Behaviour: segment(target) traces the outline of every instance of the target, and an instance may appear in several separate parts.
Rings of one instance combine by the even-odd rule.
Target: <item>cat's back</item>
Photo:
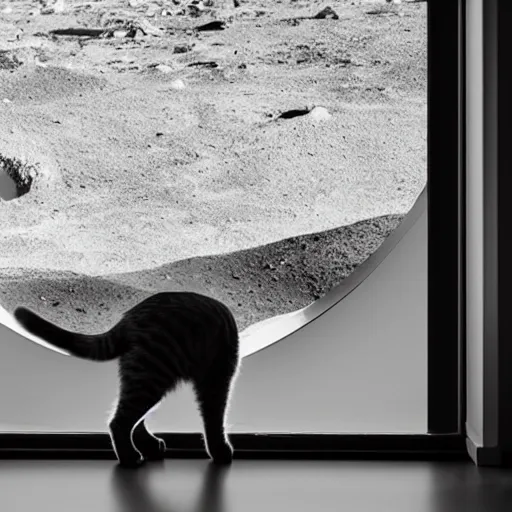
[[[221,312],[227,316],[233,316],[231,311],[226,304],[215,298],[200,293],[189,291],[170,291],[166,292],[159,292],[148,297],[133,308],[134,310],[140,306],[145,309],[181,310],[185,311],[190,309],[199,314],[203,313],[207,313],[211,311]]]
[[[195,292],[181,291],[171,291],[169,292],[160,292],[150,296],[137,304],[124,314],[121,323],[133,329],[142,329],[146,328],[153,329],[160,327],[166,329],[169,333],[184,334],[183,331],[208,333],[212,333],[222,330],[234,335],[238,332],[236,321],[229,307],[218,299]]]

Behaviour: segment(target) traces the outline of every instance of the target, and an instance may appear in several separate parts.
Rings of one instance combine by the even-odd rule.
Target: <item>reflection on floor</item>
[[[150,464],[137,471],[118,469],[113,461],[0,461],[0,509],[5,512],[42,510],[56,512],[110,512],[259,512],[264,511],[317,512],[330,511],[365,512],[369,511],[388,512],[499,512],[512,509],[512,470],[476,467],[470,462],[326,461],[259,461],[235,460],[230,469],[218,469],[205,460],[170,460]]]

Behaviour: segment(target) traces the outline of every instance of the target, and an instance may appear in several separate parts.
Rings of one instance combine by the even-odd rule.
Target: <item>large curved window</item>
[[[426,201],[418,199],[427,181],[427,3],[333,2],[332,7],[295,3],[213,2],[177,3],[151,11],[144,2],[120,9],[70,4],[65,17],[58,10],[32,20],[29,38],[15,39],[26,14],[13,3],[5,18],[14,38],[0,54],[1,127],[0,132],[0,304],[8,313],[22,303],[67,328],[90,332],[106,331],[123,311],[151,293],[164,290],[195,290],[217,297],[232,307],[241,330],[250,335],[261,322],[319,304],[315,318],[338,301],[327,297],[352,297],[342,311],[324,313],[345,318],[346,331],[338,334],[344,349],[321,348],[326,340],[316,339],[320,358],[336,361],[325,381],[311,381],[302,389],[305,404],[317,403],[315,420],[289,405],[296,382],[290,376],[310,358],[305,338],[294,346],[277,344],[248,357],[233,408],[235,431],[338,431],[341,416],[348,431],[426,431],[426,252]],[[60,411],[57,402],[25,411],[11,424],[0,416],[0,430],[102,430],[103,410],[90,396],[86,410]],[[199,423],[185,390],[169,400],[191,414],[175,421],[158,420],[161,429],[195,430]],[[261,406],[270,390],[257,376],[267,372],[269,386],[290,377],[281,405],[266,416]],[[38,348],[36,357],[50,365],[52,357],[74,385],[72,371],[84,372],[84,364]],[[405,319],[392,307],[386,310],[386,281],[400,280]],[[97,392],[103,384],[114,397],[115,376],[110,366],[94,367]],[[58,386],[49,374],[31,378],[31,386]],[[345,410],[332,415],[327,402],[337,394]],[[394,240],[389,239],[415,205],[417,210]],[[380,267],[378,286],[362,282]],[[357,287],[366,299],[349,293]],[[87,401],[87,390],[74,390]],[[416,288],[406,287],[412,274]],[[368,260],[383,247],[383,256]],[[350,412],[352,399],[361,404]]]

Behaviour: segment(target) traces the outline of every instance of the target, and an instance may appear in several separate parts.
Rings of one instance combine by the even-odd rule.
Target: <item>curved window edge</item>
[[[248,357],[288,337],[319,317],[346,297],[371,275],[415,224],[427,208],[427,187],[425,186],[412,207],[398,226],[382,243],[379,248],[338,285],[331,289],[327,294],[305,307],[295,311],[263,320],[248,327],[240,333],[240,358]],[[68,353],[49,344],[43,340],[25,330],[10,313],[0,306],[0,321],[4,326],[25,338],[55,352],[69,357]]]
[[[240,335],[241,345],[241,357],[247,357],[260,351],[286,338],[318,318],[349,295],[372,274],[416,223],[427,208],[427,187],[425,186],[418,196],[411,208],[397,227],[382,243],[377,250],[362,263],[338,285],[334,287],[322,297],[302,309],[267,319],[247,327]]]

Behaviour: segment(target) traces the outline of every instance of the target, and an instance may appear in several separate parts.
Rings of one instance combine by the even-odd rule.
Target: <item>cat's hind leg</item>
[[[120,394],[115,413],[109,424],[109,429],[113,447],[120,465],[124,467],[139,467],[144,461],[143,454],[138,450],[133,441],[133,432],[138,424],[143,422],[144,416],[159,403],[163,396],[165,391],[154,385],[148,385],[144,378],[126,373],[121,373]]]
[[[218,358],[206,378],[194,382],[194,388],[201,414],[203,419],[207,452],[216,464],[231,464],[233,455],[233,448],[225,432],[225,418],[232,388],[237,372],[237,354],[231,354],[225,358]]]
[[[136,447],[141,453],[144,459],[149,461],[152,460],[159,460],[164,459],[165,455],[166,447],[164,440],[153,435],[147,428],[145,424],[145,419],[139,422],[133,431],[132,436],[133,441]]]

